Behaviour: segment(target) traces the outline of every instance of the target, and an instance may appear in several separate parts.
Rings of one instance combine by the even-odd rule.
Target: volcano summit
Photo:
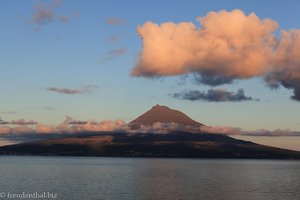
[[[171,109],[166,106],[161,106],[157,104],[157,105],[154,106],[149,110],[129,123],[128,125],[133,129],[137,129],[141,126],[151,126],[157,122],[162,123],[175,123],[179,125],[184,126],[199,127],[204,125],[192,119],[185,114],[177,110],[175,110]]]

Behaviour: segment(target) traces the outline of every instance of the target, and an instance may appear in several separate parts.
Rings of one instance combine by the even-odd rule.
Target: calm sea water
[[[138,158],[101,158],[79,157],[19,157],[9,156],[0,158],[0,195],[14,194],[41,193],[46,192],[57,194],[57,199],[75,199],[86,200],[90,199],[133,200],[154,199],[152,200],[202,199],[241,200],[275,199],[282,200],[300,200],[300,161],[259,160],[233,160],[211,159],[160,159]]]

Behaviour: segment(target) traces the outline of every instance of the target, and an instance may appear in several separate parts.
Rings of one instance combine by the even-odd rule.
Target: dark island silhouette
[[[92,156],[115,157],[159,157],[182,158],[240,158],[263,159],[300,159],[300,152],[262,145],[247,141],[240,140],[224,135],[210,133],[190,131],[188,130],[198,130],[203,124],[193,120],[183,113],[179,111],[171,109],[165,106],[156,105],[145,113],[129,123],[128,127],[135,131],[130,132],[126,131],[112,132],[86,132],[61,138],[55,138],[39,141],[28,142],[0,147],[0,155],[34,155],[57,156]],[[139,128],[145,126],[151,126],[156,123],[174,123],[186,128],[178,130],[171,130],[165,133],[150,132],[146,132],[139,131]]]

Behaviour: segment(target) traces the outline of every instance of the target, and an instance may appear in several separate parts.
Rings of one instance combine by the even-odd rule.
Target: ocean
[[[91,157],[50,157],[28,156],[0,156],[0,199],[54,199],[87,200],[91,199],[116,200],[186,200],[212,199],[217,200],[266,200],[300,200],[300,161],[274,160],[245,160],[223,159],[177,159],[155,158],[113,158]]]

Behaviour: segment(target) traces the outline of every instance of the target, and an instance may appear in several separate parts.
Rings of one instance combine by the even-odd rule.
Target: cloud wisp
[[[69,95],[82,94],[89,94],[94,91],[94,90],[98,88],[98,86],[96,85],[87,85],[85,86],[84,86],[79,89],[64,88],[50,87],[46,88],[46,91]]]
[[[117,57],[124,55],[127,53],[127,48],[123,47],[120,47],[118,48],[107,52],[105,56],[102,60],[102,62],[106,62]]]
[[[253,131],[247,131],[240,128],[235,127],[219,126],[203,126],[199,128],[201,129],[200,130],[207,133],[211,133],[229,135],[236,135],[255,136],[259,136],[278,137],[291,136],[295,136],[299,137],[300,136],[300,132],[294,131],[287,129],[279,129],[271,130],[261,129]]]
[[[24,119],[20,119],[18,120],[14,120],[10,122],[9,123],[9,124],[14,125],[34,125],[38,124],[36,121],[32,120],[27,121]]]
[[[110,17],[105,20],[106,24],[111,25],[122,25],[122,24],[126,23],[126,21],[120,18],[116,17]]]
[[[47,4],[41,4],[37,6],[36,6],[35,10],[36,10],[35,14],[33,15],[32,22],[37,25],[39,26],[45,24],[46,24],[52,21],[53,19],[54,14],[51,6]]]
[[[149,21],[138,27],[137,31],[142,40],[142,51],[138,60],[131,72],[131,76],[156,77],[195,74],[195,79],[198,83],[214,86],[231,83],[235,80],[257,77],[262,77],[269,86],[274,88],[282,86],[288,89],[292,89],[294,94],[291,98],[300,102],[300,30],[296,29],[292,30],[281,30],[279,38],[275,33],[278,29],[279,25],[276,21],[269,19],[260,19],[254,12],[247,15],[241,10],[236,9],[231,11],[222,10],[218,12],[209,12],[206,16],[196,18],[200,25],[200,27],[192,22],[183,22],[177,23],[167,22],[159,25]]]
[[[65,23],[69,22],[70,18],[69,16],[64,15],[60,15],[59,17],[58,15],[58,20]]]
[[[2,119],[1,117],[0,119],[0,125],[8,124],[9,123],[3,120]]]
[[[247,101],[251,101],[255,100],[258,101],[258,99],[255,99],[249,96],[245,96],[244,90],[243,89],[239,89],[236,93],[228,91],[224,89],[209,89],[207,92],[203,91],[194,90],[171,94],[172,97],[179,99],[194,101],[198,101],[217,102],[234,102]]]
[[[107,42],[110,42],[111,43],[119,41],[121,38],[121,37],[117,35],[114,35],[110,36],[108,39],[107,37]]]
[[[51,106],[42,106],[41,108],[48,111],[52,111],[56,109],[55,108]]]
[[[61,6],[62,4],[62,0],[54,0],[53,4],[55,8],[56,7],[57,8]]]
[[[63,14],[58,14],[56,10],[62,6],[62,1],[60,0],[54,0],[49,2],[38,3],[34,8],[34,12],[30,20],[30,22],[36,26],[34,30],[37,32],[39,32],[42,25],[49,24],[50,22],[57,21],[65,23],[69,22],[73,17],[77,17],[79,16],[79,12],[72,12],[74,13],[69,15]]]
[[[52,87],[48,87],[46,90],[50,92],[54,92],[58,93],[71,95],[74,94],[78,94],[82,93],[82,91],[77,89],[63,88]]]
[[[18,114],[18,112],[16,111],[1,111],[0,113],[5,114],[11,115]]]
[[[24,119],[15,120],[9,121],[5,121],[1,119],[3,118],[0,118],[0,125],[23,125],[21,126],[26,125],[34,125],[38,124],[37,122],[33,120],[29,120],[27,121]]]

